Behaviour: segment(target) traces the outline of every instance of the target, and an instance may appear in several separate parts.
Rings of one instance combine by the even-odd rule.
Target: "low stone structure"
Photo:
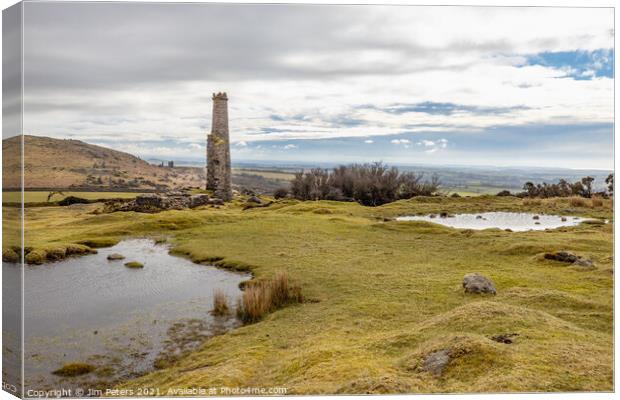
[[[167,210],[178,210],[197,207],[205,205],[224,205],[224,200],[217,198],[212,198],[205,194],[199,194],[191,195],[190,193],[178,192],[172,192],[165,194],[143,194],[136,197],[135,199],[126,201],[113,200],[105,203],[104,212],[131,211],[146,213],[155,213]]]

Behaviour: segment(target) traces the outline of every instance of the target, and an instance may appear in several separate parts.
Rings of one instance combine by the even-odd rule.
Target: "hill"
[[[29,190],[40,189],[83,189],[96,191],[115,190],[159,190],[185,186],[203,187],[205,178],[203,168],[185,167],[170,168],[153,165],[131,154],[71,139],[56,139],[47,137],[24,135],[24,152],[25,188]],[[18,188],[20,184],[19,161],[16,157],[3,157],[3,189]],[[19,154],[20,141],[18,136],[3,140],[3,155]]]

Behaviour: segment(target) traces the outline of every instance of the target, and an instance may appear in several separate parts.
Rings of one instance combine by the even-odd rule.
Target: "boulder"
[[[262,200],[256,196],[250,196],[247,200],[248,203],[262,204]]]
[[[448,350],[441,350],[430,353],[424,359],[422,363],[421,370],[431,373],[436,376],[440,376],[447,365],[450,361],[450,356]]]
[[[540,216],[536,215],[534,215],[533,218],[535,220],[539,220],[540,218]]]
[[[554,259],[561,262],[574,263],[579,257],[575,254],[564,251],[560,251],[555,253]]]
[[[208,195],[206,194],[195,194],[197,195],[193,195],[190,197],[189,206],[191,208],[193,208],[208,204],[210,199]]]
[[[122,255],[118,253],[114,253],[107,256],[107,260],[113,261],[116,260],[123,260],[125,257]]]
[[[594,268],[594,264],[592,261],[592,260],[579,257],[578,259],[574,261],[572,265],[587,268]]]
[[[463,280],[462,285],[466,293],[489,293],[496,294],[496,290],[492,281],[485,277],[476,273],[466,274]]]

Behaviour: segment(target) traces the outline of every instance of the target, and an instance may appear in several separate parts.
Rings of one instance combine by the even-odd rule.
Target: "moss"
[[[4,248],[2,252],[2,261],[5,262],[11,263],[15,263],[19,262],[20,258],[20,255],[12,249],[10,248]]]
[[[93,238],[91,239],[85,239],[78,242],[80,244],[87,246],[91,248],[96,248],[109,247],[113,246],[117,244],[119,240],[118,239],[110,238]]]
[[[142,268],[145,266],[141,263],[136,261],[132,261],[124,264],[125,266],[129,268],[136,269]]]
[[[31,251],[25,256],[25,260],[27,264],[33,264],[37,265],[45,263],[47,259],[47,253],[45,250],[41,249],[35,249]]]
[[[252,265],[241,261],[224,259],[212,263],[216,266],[222,268],[240,272],[250,272],[254,269]]]
[[[71,363],[65,365],[58,369],[52,372],[55,375],[66,377],[73,377],[87,374],[94,371],[96,367],[92,365],[84,363]]]
[[[81,244],[68,244],[66,247],[66,256],[75,255],[96,254],[97,250],[93,249],[88,246]]]
[[[46,257],[47,261],[57,261],[65,259],[67,254],[66,253],[66,248],[64,247],[52,247],[54,248],[50,248],[46,249]]]

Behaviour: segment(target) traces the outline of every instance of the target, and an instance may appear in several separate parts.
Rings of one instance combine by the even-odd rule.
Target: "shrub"
[[[286,198],[289,192],[287,188],[279,188],[275,190],[273,194],[274,198],[277,199]]]
[[[221,289],[217,289],[214,293],[213,298],[213,307],[212,314],[215,316],[224,316],[229,314],[229,310],[227,300],[225,294]]]
[[[277,273],[271,280],[263,281],[259,281],[252,284],[246,285],[242,296],[239,300],[237,307],[237,316],[245,323],[251,323],[256,322],[263,318],[269,312],[274,311],[290,304],[303,302],[303,298],[300,286],[291,286],[287,272],[282,271]]]
[[[367,206],[376,206],[402,199],[406,199],[417,196],[429,196],[435,193],[439,186],[439,179],[435,176],[429,181],[422,181],[423,175],[411,172],[401,173],[394,167],[389,167],[380,162],[369,164],[354,164],[346,166],[342,165],[331,170],[317,168],[296,173],[291,183],[291,194],[298,200],[318,200],[355,201]]]
[[[503,190],[499,192],[498,192],[496,196],[501,196],[499,197],[506,196],[512,196],[512,193],[508,190]]]
[[[593,197],[591,200],[591,203],[592,207],[602,207],[603,205],[603,201],[601,198],[597,197]]]
[[[457,192],[453,193],[450,197],[455,198],[459,198],[462,197],[458,194],[460,193],[455,193]]]

